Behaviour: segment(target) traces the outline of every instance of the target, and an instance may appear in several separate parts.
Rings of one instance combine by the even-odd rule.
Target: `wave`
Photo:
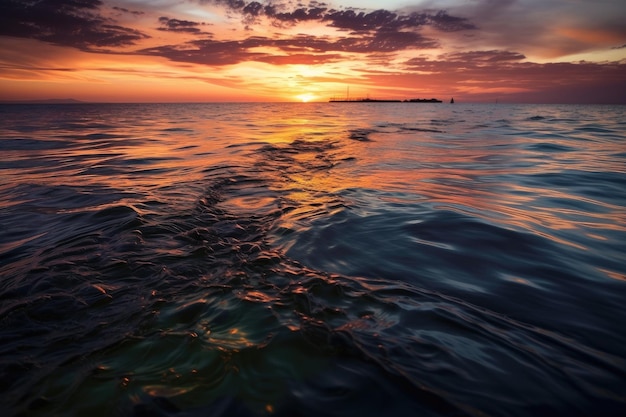
[[[618,415],[624,405],[623,303],[622,200],[619,151],[605,133],[587,129],[580,135],[601,135],[592,141],[559,142],[572,127],[559,126],[556,138],[528,127],[572,119],[540,108],[523,113],[455,108],[451,114],[379,114],[356,107],[353,114],[330,114],[313,105],[287,119],[283,105],[279,122],[271,118],[279,105],[137,106],[108,108],[112,129],[72,131],[80,153],[51,152],[31,166],[24,161],[39,144],[10,142],[12,161],[1,167],[19,181],[1,186],[0,289],[1,379],[2,406],[14,414],[43,415],[68,412],[79,415],[359,415]],[[263,112],[261,117],[241,118],[252,110]],[[67,123],[83,126],[74,113]],[[185,127],[171,127],[185,115]]]

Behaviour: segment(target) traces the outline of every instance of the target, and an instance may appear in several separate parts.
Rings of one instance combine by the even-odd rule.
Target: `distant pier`
[[[402,103],[400,102],[409,103],[441,103],[443,101],[435,98],[427,99],[421,99],[419,98],[403,100],[387,99],[356,98],[330,98],[329,102],[336,103]]]

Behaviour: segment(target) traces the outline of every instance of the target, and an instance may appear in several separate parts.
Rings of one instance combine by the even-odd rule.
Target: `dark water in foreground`
[[[626,406],[626,107],[319,103],[306,105],[274,104],[0,106],[0,394],[2,415],[146,416],[446,416],[617,416]]]

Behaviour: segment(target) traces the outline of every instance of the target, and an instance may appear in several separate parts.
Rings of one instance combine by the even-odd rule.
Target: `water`
[[[557,416],[617,416],[626,406],[626,121],[625,106],[573,106],[321,103],[317,104],[9,105],[0,107],[0,385],[3,415],[145,416],[378,416],[382,415]]]

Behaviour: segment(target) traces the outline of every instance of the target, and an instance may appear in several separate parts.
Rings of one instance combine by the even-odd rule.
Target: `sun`
[[[317,97],[313,94],[309,93],[302,93],[304,94],[297,95],[296,98],[302,102],[308,102],[315,99]]]

